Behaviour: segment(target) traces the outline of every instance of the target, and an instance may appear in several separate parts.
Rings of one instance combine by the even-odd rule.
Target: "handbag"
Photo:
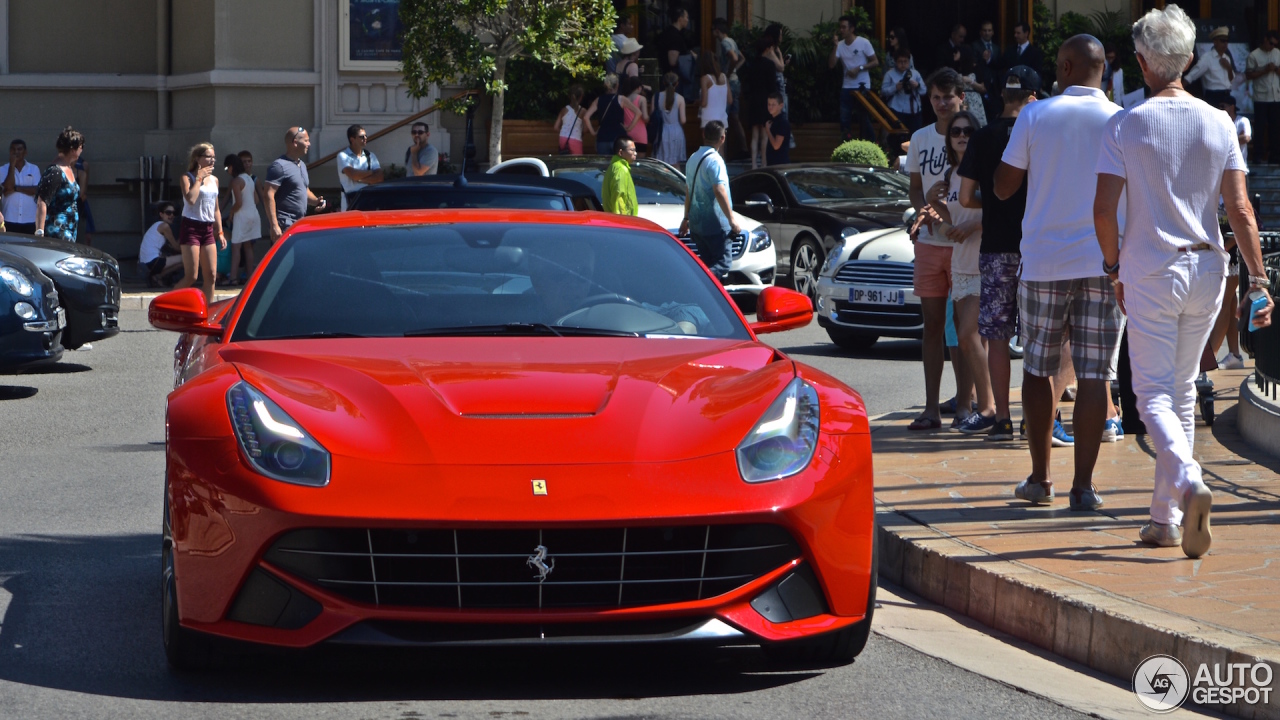
[[[570,127],[568,136],[561,138],[559,154],[563,155],[567,155],[571,154],[571,150],[569,146],[569,141],[571,138],[577,122],[579,118],[578,113],[575,113],[573,122]]]

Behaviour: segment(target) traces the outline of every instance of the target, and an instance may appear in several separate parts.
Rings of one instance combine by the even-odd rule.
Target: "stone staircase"
[[[1250,198],[1258,197],[1259,225],[1263,231],[1280,231],[1280,165],[1272,164],[1251,164],[1247,181]]]

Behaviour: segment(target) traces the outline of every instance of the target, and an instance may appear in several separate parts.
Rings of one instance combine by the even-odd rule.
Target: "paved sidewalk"
[[[1200,663],[1267,661],[1274,671],[1270,704],[1215,707],[1241,717],[1280,717],[1280,460],[1253,450],[1236,432],[1236,395],[1248,370],[1216,372],[1218,420],[1212,428],[1197,423],[1197,454],[1214,497],[1213,548],[1207,556],[1191,561],[1177,548],[1155,548],[1137,543],[1137,529],[1148,518],[1155,456],[1146,437],[1102,445],[1094,478],[1106,504],[1099,512],[1072,512],[1066,507],[1073,466],[1073,449],[1054,448],[1051,471],[1058,497],[1052,506],[1034,507],[1013,497],[1013,487],[1031,471],[1025,440],[995,443],[950,432],[914,433],[905,429],[919,408],[883,416],[872,423],[883,574],[911,590],[980,621],[1099,670],[1128,680],[1141,660],[1159,652],[1176,656],[1194,676]],[[1021,413],[1015,389],[1014,424]],[[1064,420],[1070,416],[1071,404],[1063,404]]]

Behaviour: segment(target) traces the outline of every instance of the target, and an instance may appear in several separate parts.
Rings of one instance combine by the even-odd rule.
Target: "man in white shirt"
[[[842,136],[845,140],[852,139],[851,129],[854,112],[858,113],[860,128],[860,138],[870,140],[875,140],[875,133],[866,111],[854,96],[855,92],[866,92],[871,86],[870,74],[866,71],[880,64],[872,44],[865,38],[857,37],[854,18],[849,14],[839,18],[839,30],[828,63],[830,69],[840,64],[843,78],[840,94],[840,119]]]
[[[995,177],[994,192],[1002,201],[1012,197],[1026,178],[1027,198],[1021,245],[1023,267],[1019,291],[1024,351],[1023,409],[1032,463],[1032,474],[1015,488],[1015,496],[1036,504],[1049,504],[1055,497],[1048,463],[1057,401],[1063,389],[1051,381],[1059,369],[1063,341],[1069,339],[1078,386],[1073,417],[1075,474],[1069,502],[1072,510],[1095,510],[1103,504],[1091,480],[1107,416],[1110,380],[1115,377],[1123,318],[1112,284],[1102,271],[1102,259],[1092,220],[1095,178],[1094,166],[1108,120],[1120,110],[1100,89],[1105,62],[1103,46],[1090,35],[1076,35],[1062,44],[1057,57],[1057,78],[1063,94],[1030,105],[1019,114]]]
[[[1183,82],[1188,84],[1202,78],[1203,99],[1213,107],[1218,107],[1229,97],[1233,79],[1235,75],[1234,62],[1230,54],[1228,40],[1230,29],[1224,26],[1214,29],[1210,34],[1212,48],[1207,52],[1203,53],[1193,68],[1183,76]]]
[[[1264,34],[1260,47],[1251,52],[1246,61],[1246,78],[1252,82],[1254,106],[1254,119],[1257,131],[1257,142],[1255,146],[1255,161],[1276,163],[1280,158],[1280,46],[1280,32],[1272,30]]]
[[[41,173],[35,165],[25,161],[27,149],[24,141],[16,138],[10,144],[9,163],[0,168],[0,177],[2,181],[3,204],[0,214],[4,217],[7,231],[34,235],[36,219],[36,191],[40,181]]]
[[[925,190],[942,181],[949,166],[946,148],[946,130],[953,116],[960,111],[963,101],[962,79],[953,69],[943,68],[934,72],[927,80],[928,93],[937,121],[914,132],[907,153],[907,171],[910,177],[909,198],[918,215],[912,231],[915,248],[913,276],[914,294],[920,298],[923,317],[922,356],[925,378],[926,402],[924,412],[910,424],[909,429],[919,431],[941,429],[941,420],[938,405],[944,353],[947,300],[951,290],[951,258],[954,245],[936,225],[941,220],[925,200]]]
[[[1237,136],[1237,140],[1243,160],[1247,166],[1249,154],[1248,147],[1252,139],[1252,129],[1248,118],[1237,115],[1237,107],[1234,98],[1230,98],[1220,108],[1225,111],[1232,120]]]
[[[365,148],[369,138],[364,128],[359,125],[351,125],[347,131],[349,147],[339,152],[336,159],[340,184],[343,190],[341,201],[341,210],[346,211],[350,197],[366,186],[382,182],[385,176],[376,156]]]

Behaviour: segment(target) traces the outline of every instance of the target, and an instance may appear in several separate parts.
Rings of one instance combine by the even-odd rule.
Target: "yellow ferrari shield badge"
[[[532,479],[532,488],[534,496],[546,496],[548,493],[546,480],[541,479]]]

